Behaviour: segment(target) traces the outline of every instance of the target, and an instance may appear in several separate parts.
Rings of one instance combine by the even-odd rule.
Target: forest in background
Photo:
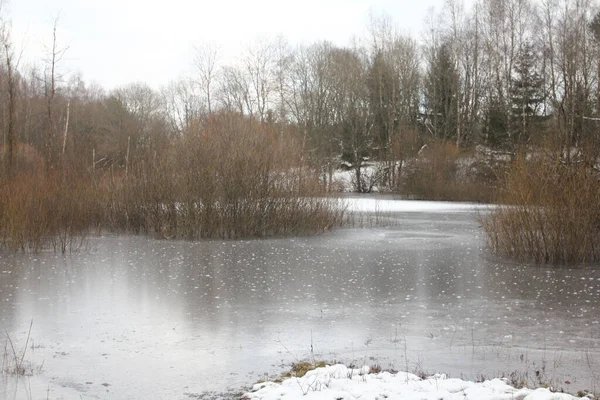
[[[27,214],[42,208],[39,204],[23,209],[37,195],[50,211],[63,200],[65,210],[83,209],[87,215],[76,218],[98,225],[161,233],[166,237],[254,236],[312,230],[294,225],[280,231],[271,213],[281,212],[281,204],[266,201],[270,198],[302,198],[334,189],[334,172],[342,167],[352,170],[355,191],[370,191],[374,186],[410,197],[438,199],[517,202],[503,191],[508,169],[522,157],[546,158],[552,163],[583,166],[594,174],[599,154],[600,92],[600,15],[594,0],[478,0],[467,10],[460,1],[448,0],[437,13],[432,11],[419,38],[403,33],[388,15],[371,14],[365,36],[355,38],[345,47],[325,41],[293,47],[282,37],[257,39],[232,61],[224,64],[217,45],[207,44],[197,47],[193,73],[156,90],[140,81],[110,91],[86,82],[78,73],[65,73],[64,59],[69,49],[58,36],[59,19],[48,34],[47,55],[36,67],[22,65],[22,52],[11,36],[9,15],[1,20],[0,108],[3,233],[6,242],[24,244],[15,238]],[[318,230],[327,229],[340,220],[340,215],[318,216]],[[260,214],[260,225],[246,232],[238,227]],[[181,220],[180,205],[185,203],[191,216]],[[259,199],[252,211],[248,209],[248,198]],[[328,208],[312,204],[309,213]],[[94,204],[87,207],[70,204],[80,195],[79,204]],[[55,221],[56,226],[78,225]],[[16,227],[8,235],[6,226]]]
[[[575,152],[589,160],[596,160],[598,122],[600,118],[600,19],[596,2],[585,0],[480,0],[467,10],[457,1],[447,1],[437,15],[433,11],[420,39],[402,33],[386,15],[371,15],[366,37],[355,38],[350,46],[340,47],[327,42],[292,47],[282,38],[262,38],[246,49],[233,64],[222,65],[218,47],[209,45],[198,47],[194,73],[155,91],[141,81],[110,91],[86,83],[79,75],[61,72],[68,46],[61,44],[56,29],[48,34],[48,55],[37,68],[21,65],[21,54],[10,33],[10,22],[5,15],[2,24],[1,110],[0,115],[5,172],[9,174],[30,164],[42,163],[47,171],[61,164],[80,170],[127,170],[138,164],[152,162],[190,135],[200,135],[211,115],[234,114],[262,123],[293,139],[304,164],[329,174],[344,161],[354,166],[360,183],[360,168],[366,159],[392,163],[384,185],[394,189],[399,184],[399,162],[415,154],[422,145],[435,140],[453,144],[460,149],[479,144],[515,155],[521,148],[551,141],[563,149],[566,162]]]

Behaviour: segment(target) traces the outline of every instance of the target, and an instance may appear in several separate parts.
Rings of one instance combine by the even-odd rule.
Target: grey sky
[[[142,81],[157,87],[189,71],[193,57],[194,46],[208,40],[220,44],[226,57],[232,58],[252,39],[263,36],[271,37],[281,34],[292,44],[304,42],[309,43],[325,39],[341,45],[347,44],[353,35],[360,35],[365,29],[370,11],[388,13],[403,31],[418,35],[429,9],[433,6],[437,11],[443,7],[443,0],[305,0],[301,1],[269,0],[242,1],[238,0],[168,0],[160,2],[148,0],[10,0],[8,10],[13,26],[13,35],[18,46],[24,45],[27,61],[41,64],[44,56],[44,47],[51,44],[53,19],[60,14],[58,37],[60,46],[70,46],[61,68],[68,73],[81,72],[85,81],[94,81],[108,89],[134,81]]]

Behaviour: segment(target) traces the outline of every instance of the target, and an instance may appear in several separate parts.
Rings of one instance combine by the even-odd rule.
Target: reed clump
[[[523,154],[512,165],[506,175],[500,200],[502,204],[480,219],[487,238],[487,246],[497,255],[521,261],[532,262],[543,264],[577,264],[594,263],[600,261],[600,193],[599,174],[592,166],[582,163],[565,163],[561,158],[543,155],[528,160]]]
[[[26,340],[22,349],[18,349],[12,339],[8,332],[5,332],[6,338],[2,360],[2,365],[0,369],[0,375],[13,375],[22,376],[27,375],[31,376],[42,371],[43,367],[43,362],[40,366],[35,366],[29,361],[25,359],[31,336],[31,332],[33,325],[33,320],[32,320],[29,327]]]

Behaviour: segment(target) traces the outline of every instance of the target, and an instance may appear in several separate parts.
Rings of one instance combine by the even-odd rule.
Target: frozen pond
[[[30,378],[0,377],[0,399],[102,399],[111,398],[177,399],[212,398],[206,392],[233,393],[265,376],[280,373],[288,363],[313,356],[318,359],[392,367],[398,370],[441,372],[471,380],[515,373],[532,385],[542,379],[569,390],[594,389],[600,374],[600,270],[546,268],[501,262],[484,257],[481,233],[472,206],[394,201],[374,204],[374,211],[393,210],[394,226],[341,229],[320,237],[237,241],[158,241],[143,237],[111,236],[90,239],[86,250],[66,257],[49,253],[33,255],[5,254],[0,257],[0,331],[9,333],[19,350],[23,347],[32,318],[31,344],[25,357],[34,367],[43,367]]]

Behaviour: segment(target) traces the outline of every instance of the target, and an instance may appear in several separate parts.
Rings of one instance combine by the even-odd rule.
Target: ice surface
[[[39,375],[0,382],[0,400],[27,398],[133,398],[156,399],[229,398],[222,393],[238,393],[264,377],[278,375],[296,360],[314,357],[325,362],[364,365],[407,371],[441,372],[468,382],[528,373],[527,385],[534,388],[546,383],[571,393],[595,389],[600,371],[600,268],[567,269],[506,263],[485,256],[475,212],[430,212],[391,213],[398,220],[387,228],[340,228],[320,236],[231,241],[167,241],[138,236],[90,237],[85,250],[69,255],[9,253],[0,257],[0,331],[9,333],[18,351],[25,346],[29,325],[34,320],[26,360],[43,368]]]

